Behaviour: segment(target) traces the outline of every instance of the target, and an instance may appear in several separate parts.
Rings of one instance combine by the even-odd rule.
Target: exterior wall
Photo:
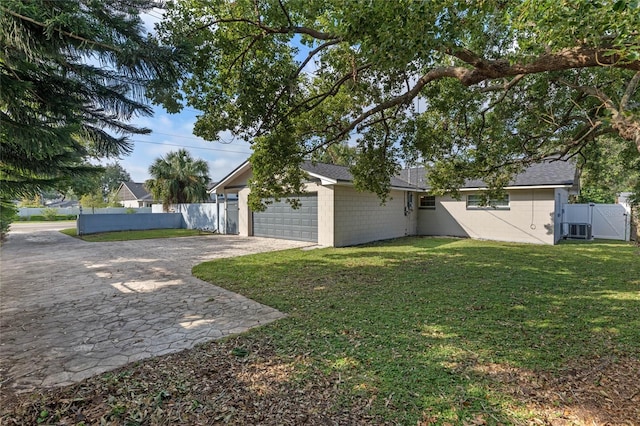
[[[138,214],[121,214],[99,215],[79,215],[77,222],[77,231],[79,235],[104,232],[139,230],[162,229],[179,229],[185,227],[181,213],[140,213]]]
[[[123,184],[122,184],[116,196],[117,199],[121,201],[137,201],[137,199],[135,195],[129,190],[130,189]],[[127,206],[125,205],[125,207],[129,207]]]
[[[317,185],[318,201],[318,245],[331,247],[334,246],[335,225],[334,218],[334,195],[335,191],[332,186],[325,186]]]
[[[122,200],[121,203],[124,208],[136,208],[140,207],[140,203],[141,204],[138,200],[134,199],[130,199],[132,200]]]
[[[238,231],[240,236],[248,236],[253,235],[252,224],[252,214],[249,208],[248,203],[249,188],[242,188],[238,193],[238,206],[239,210],[238,215]]]
[[[569,191],[565,189],[559,188],[555,190],[555,202],[554,225],[554,243],[558,243],[561,239],[564,233],[563,227],[564,205],[568,203],[569,195]]]
[[[225,187],[226,192],[236,192],[240,189],[246,187],[248,184],[248,180],[252,175],[252,171],[250,167],[249,169],[238,175]]]
[[[379,199],[374,193],[360,192],[349,186],[334,186],[334,246],[338,247],[365,243],[380,240],[400,237],[415,234],[417,227],[416,194],[413,195],[413,210],[409,210],[405,216],[407,192],[395,190],[390,191],[390,196],[385,205],[381,205]]]
[[[420,209],[418,215],[418,235],[427,235],[456,236],[490,240],[546,244],[552,244],[556,242],[554,234],[555,222],[554,217],[555,189],[524,189],[509,191],[510,203],[509,209],[478,209],[466,210],[466,195],[478,192],[464,192],[460,201],[447,196],[436,198],[436,210]]]

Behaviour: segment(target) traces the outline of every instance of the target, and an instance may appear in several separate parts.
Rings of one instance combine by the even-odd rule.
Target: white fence
[[[183,218],[183,223],[187,229],[200,229],[218,232],[223,234],[226,233],[226,205],[223,201],[218,203],[198,203],[170,205],[169,212],[181,213]],[[151,208],[153,213],[164,213],[162,204],[153,204]]]
[[[630,212],[623,204],[591,204],[564,204],[563,231],[564,235],[568,235],[571,224],[585,224],[591,226],[591,236],[594,238],[630,241],[630,233],[631,217]]]
[[[68,215],[91,214],[113,214],[136,213],[151,213],[152,211],[151,207],[143,208],[129,208],[119,207],[97,208],[84,208],[76,207],[58,208],[54,207],[58,215]],[[51,208],[43,207],[41,208],[19,208],[18,213],[19,217],[28,217],[36,215],[42,215],[42,210]]]

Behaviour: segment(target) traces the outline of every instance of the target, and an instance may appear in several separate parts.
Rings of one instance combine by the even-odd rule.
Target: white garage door
[[[253,212],[253,235],[257,236],[296,240],[314,242],[318,242],[318,212],[317,193],[312,193],[299,196],[301,204],[300,209],[294,209],[284,200],[270,204],[264,212]]]

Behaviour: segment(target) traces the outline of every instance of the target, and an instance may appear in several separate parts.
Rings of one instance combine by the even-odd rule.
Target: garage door
[[[294,209],[284,200],[270,204],[264,212],[253,212],[253,232],[254,236],[271,237],[276,238],[305,241],[317,242],[318,238],[318,212],[317,193],[312,193],[299,196],[301,204],[300,209]]]

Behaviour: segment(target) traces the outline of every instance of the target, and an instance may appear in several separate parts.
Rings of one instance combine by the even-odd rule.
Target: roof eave
[[[407,191],[411,191],[422,192],[426,190],[424,188],[416,187],[412,187],[414,186],[408,187],[391,185],[389,188],[393,190]],[[353,182],[354,181],[338,180],[334,185],[355,187],[353,186],[355,186]]]
[[[247,160],[241,164],[235,169],[218,182],[216,185],[207,191],[209,194],[217,193],[218,188],[225,187],[227,182],[230,181],[242,173],[243,173],[251,167],[249,160]]]
[[[567,188],[572,188],[575,184],[550,184],[546,185],[518,185],[506,186],[502,189],[508,190],[527,189],[544,189]],[[488,189],[487,187],[468,187],[461,188],[458,190],[462,192],[479,191],[484,191]]]
[[[315,173],[310,172],[305,170],[305,171],[309,176],[320,180],[321,184],[324,186],[329,185],[333,185],[338,184],[338,180],[329,178],[325,176]]]

